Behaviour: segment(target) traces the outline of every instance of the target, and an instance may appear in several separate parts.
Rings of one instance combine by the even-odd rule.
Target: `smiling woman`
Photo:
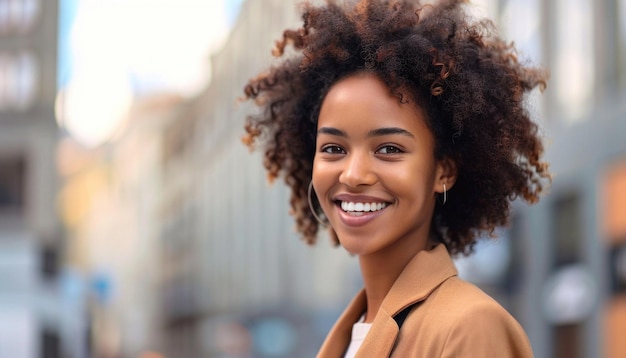
[[[320,111],[312,183],[322,208],[341,244],[348,252],[360,256],[361,260],[370,259],[399,262],[407,260],[396,260],[403,256],[411,257],[427,247],[428,232],[434,207],[435,192],[443,192],[443,184],[452,187],[454,180],[454,167],[435,161],[434,152],[434,138],[427,125],[423,112],[413,101],[399,102],[397,97],[391,95],[386,85],[377,77],[367,72],[362,72],[338,81],[327,94]],[[365,205],[375,209],[365,211]]]
[[[329,0],[325,6],[304,5],[302,29],[285,31],[274,52],[281,57],[289,44],[296,53],[249,82],[245,89],[247,97],[256,101],[263,111],[247,118],[245,142],[252,147],[259,144],[264,150],[266,167],[272,179],[282,175],[291,189],[291,204],[298,228],[308,243],[314,243],[319,227],[327,227],[336,243],[358,257],[364,286],[333,327],[319,353],[318,357],[532,357],[532,350],[522,328],[508,312],[478,288],[459,279],[450,255],[470,254],[481,232],[494,233],[496,227],[508,223],[511,201],[518,197],[534,204],[550,178],[546,163],[542,161],[543,145],[525,107],[526,96],[533,88],[545,86],[545,72],[519,63],[514,48],[500,38],[490,21],[473,19],[464,0],[444,0],[424,7],[419,1],[362,0],[341,5]]]

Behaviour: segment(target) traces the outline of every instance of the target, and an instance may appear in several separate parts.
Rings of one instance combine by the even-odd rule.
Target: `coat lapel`
[[[423,300],[438,286],[448,278],[456,275],[457,271],[444,245],[440,244],[432,250],[419,252],[406,266],[390,290],[383,302],[373,322],[370,330],[364,342],[356,354],[356,358],[371,357],[390,357],[400,330],[394,318],[403,309]],[[349,344],[353,325],[366,310],[366,298],[365,293],[362,289],[352,301],[329,333],[318,354],[317,358],[338,358],[343,356]]]
[[[398,277],[385,298],[382,304],[381,308],[387,312],[393,317],[405,308],[413,304],[424,300],[433,290],[450,277],[457,275],[457,271],[447,250],[443,244],[439,244],[434,249],[420,251],[406,266]]]
[[[419,252],[405,267],[385,298],[374,320],[371,328],[361,347],[357,353],[355,358],[368,357],[390,357],[399,333],[399,328],[394,317],[404,309],[426,299],[431,292],[448,278],[457,275],[457,271],[444,245],[440,244],[431,250]]]
[[[398,326],[392,316],[381,308],[377,314],[368,333],[366,338],[354,358],[377,357],[389,357],[394,346],[399,330]]]

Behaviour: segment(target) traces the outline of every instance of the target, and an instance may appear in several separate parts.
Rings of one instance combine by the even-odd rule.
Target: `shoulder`
[[[517,327],[519,325],[511,315],[496,301],[477,287],[472,284],[462,280],[457,277],[451,277],[440,285],[437,289],[433,291],[425,301],[421,304],[419,309],[427,318],[436,320],[441,326],[448,327],[455,327],[459,329],[466,327],[476,328],[476,326],[482,324],[490,326],[512,325]]]
[[[499,303],[475,286],[456,277],[451,277],[430,294],[426,300],[416,306],[406,319],[402,335],[417,337],[422,345],[428,345],[433,356],[451,357],[472,355],[477,356],[522,357],[532,357],[532,351],[527,337],[521,326]]]
[[[503,319],[512,318],[510,314],[496,301],[476,286],[455,276],[445,281],[435,290],[431,294],[425,301],[425,305],[430,305],[433,310],[437,312],[441,319],[448,318],[452,321],[458,321],[459,317],[470,318],[477,316],[493,319]]]

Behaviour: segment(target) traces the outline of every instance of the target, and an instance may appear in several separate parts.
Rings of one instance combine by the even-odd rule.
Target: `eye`
[[[341,147],[336,145],[326,145],[322,147],[320,151],[324,153],[333,154],[345,154],[345,150]]]
[[[399,154],[404,152],[403,150],[396,146],[392,145],[384,145],[377,150],[377,153],[382,154]]]

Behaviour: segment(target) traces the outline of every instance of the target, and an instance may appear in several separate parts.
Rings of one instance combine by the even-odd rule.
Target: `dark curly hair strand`
[[[275,56],[285,59],[245,85],[245,97],[256,101],[262,111],[247,118],[245,142],[250,148],[258,144],[265,149],[265,166],[271,179],[283,176],[292,193],[290,201],[297,228],[308,243],[314,243],[319,226],[308,206],[307,189],[311,180],[318,117],[322,101],[332,85],[345,76],[361,71],[369,71],[379,76],[402,101],[401,90],[407,90],[427,112],[428,124],[434,134],[436,145],[434,156],[438,159],[451,158],[457,165],[458,177],[445,205],[436,204],[433,220],[433,233],[454,254],[471,252],[479,231],[493,232],[494,228],[508,223],[511,201],[519,197],[531,203],[536,202],[550,176],[546,163],[541,160],[543,149],[537,127],[524,106],[527,94],[536,87],[545,88],[547,74],[540,69],[524,65],[519,61],[514,47],[500,38],[489,20],[476,21],[469,16],[462,0],[445,0],[432,5],[422,5],[419,1],[363,0],[343,6],[329,0],[324,7],[303,3],[303,27],[296,30],[286,30],[273,51]],[[285,56],[287,45],[295,50],[295,55]]]

